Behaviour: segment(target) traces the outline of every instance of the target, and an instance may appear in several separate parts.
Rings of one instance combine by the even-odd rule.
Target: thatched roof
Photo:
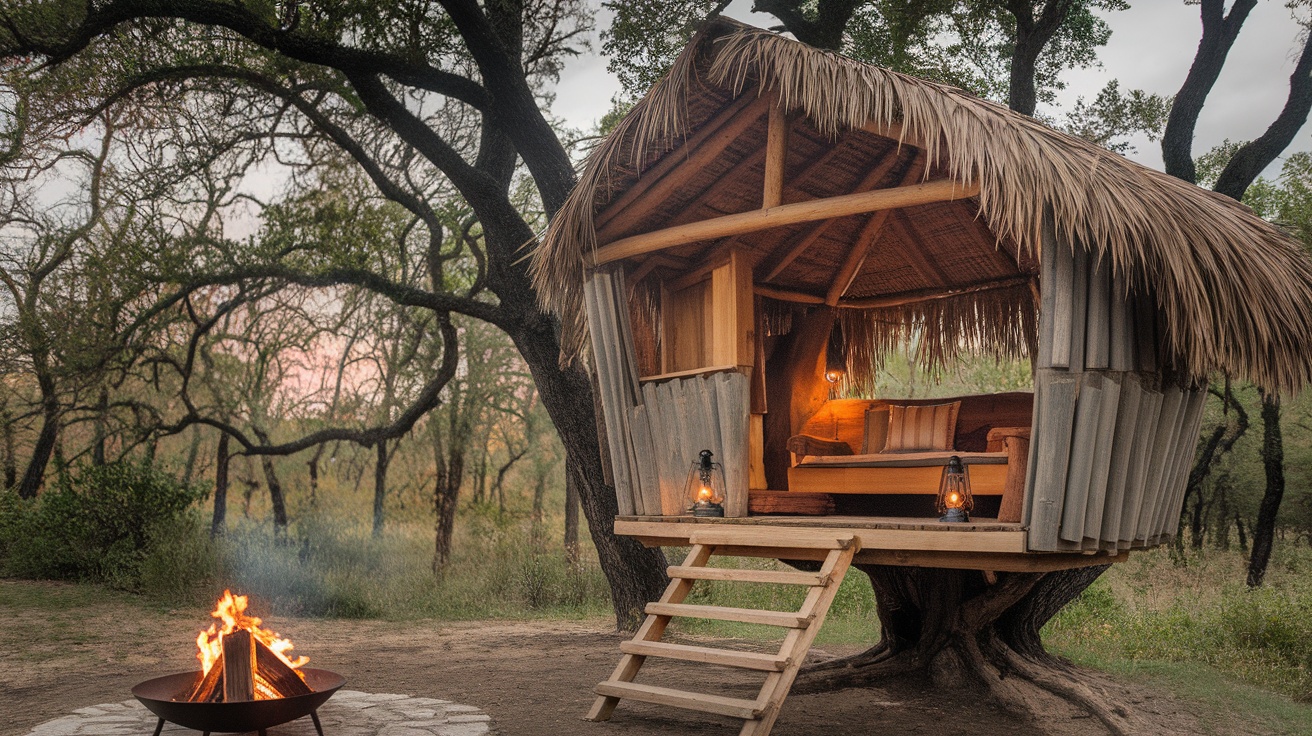
[[[533,259],[533,276],[544,307],[561,316],[566,359],[585,352],[586,335],[580,291],[589,256],[600,246],[628,235],[760,207],[766,119],[760,97],[776,99],[790,114],[785,203],[941,178],[979,187],[978,197],[897,210],[886,222],[864,263],[843,295],[845,323],[863,320],[873,342],[913,330],[945,352],[962,343],[989,343],[997,352],[1022,353],[1033,338],[1034,305],[1026,278],[1035,274],[1045,207],[1061,239],[1105,259],[1137,289],[1152,294],[1162,311],[1163,350],[1177,370],[1201,379],[1216,371],[1272,389],[1299,390],[1312,375],[1312,263],[1298,242],[1238,204],[959,90],[859,62],[723,18],[705,27],[663,77],[588,158],[576,189],[549,227]],[[734,240],[754,257],[756,282],[793,293],[824,295],[846,255],[871,218],[867,214],[834,221],[817,236],[810,224],[782,227]],[[693,157],[692,140],[735,110],[754,117],[713,160],[682,176],[678,187],[645,201],[624,196],[669,157]],[[667,250],[659,263],[626,262],[626,269],[673,278],[682,264],[709,257],[726,243],[694,243]],[[888,308],[889,298],[935,290],[956,292],[951,299]],[[802,241],[810,244],[780,269],[781,260]],[[616,208],[629,210],[632,216],[613,217]]]

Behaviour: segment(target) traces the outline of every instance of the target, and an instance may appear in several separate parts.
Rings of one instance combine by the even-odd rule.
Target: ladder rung
[[[793,534],[781,534],[776,530],[747,527],[739,529],[728,528],[693,532],[690,537],[690,543],[695,545],[726,546],[757,546],[784,549],[846,549],[856,542],[855,536],[849,533],[838,533],[832,534],[809,532],[805,535]]]
[[[763,711],[751,700],[683,691],[670,688],[616,681],[606,681],[598,684],[594,690],[599,695],[609,697],[625,698],[658,704],[752,720],[758,719]]]
[[[813,615],[802,615],[798,613],[701,605],[664,603],[651,603],[646,606],[645,613],[653,615],[689,617],[757,624],[799,629],[807,627],[813,618]]]
[[[621,651],[627,654],[650,656],[720,665],[762,671],[783,671],[790,661],[783,655],[719,649],[715,648],[659,642],[635,641],[623,641],[620,646]]]
[[[779,584],[790,584],[816,586],[828,584],[828,577],[814,573],[786,571],[703,567],[670,566],[667,571],[670,578]]]

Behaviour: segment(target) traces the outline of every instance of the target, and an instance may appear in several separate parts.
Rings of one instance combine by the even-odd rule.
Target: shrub
[[[139,584],[142,564],[150,555],[155,538],[181,523],[187,509],[201,496],[198,488],[183,484],[155,468],[147,461],[82,466],[32,502],[4,502],[5,510],[0,510],[1,560],[6,573],[22,577],[104,581],[120,587],[135,588]]]

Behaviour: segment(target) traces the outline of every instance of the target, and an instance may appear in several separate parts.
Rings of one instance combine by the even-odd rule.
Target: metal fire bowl
[[[199,672],[178,673],[145,681],[132,688],[132,694],[148,709],[159,717],[187,728],[205,732],[233,732],[238,733],[261,730],[297,719],[313,712],[345,684],[345,678],[337,673],[321,669],[301,668],[307,683],[315,692],[281,699],[209,703],[181,701],[173,699],[193,687]]]

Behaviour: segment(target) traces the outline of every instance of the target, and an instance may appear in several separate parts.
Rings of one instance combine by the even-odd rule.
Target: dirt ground
[[[292,639],[313,664],[345,674],[348,689],[442,698],[479,707],[493,717],[496,731],[507,736],[566,734],[585,736],[641,736],[672,734],[731,736],[738,732],[736,720],[623,701],[609,723],[591,723],[580,720],[592,701],[591,686],[610,675],[623,637],[608,630],[607,622],[488,622],[474,623],[347,621],[269,617],[264,624]],[[84,706],[125,699],[132,685],[151,677],[195,668],[193,641],[201,623],[193,611],[153,612],[122,602],[41,607],[6,605],[6,594],[48,592],[55,584],[0,581],[0,735],[23,735],[34,726]],[[972,734],[1080,736],[1104,733],[1098,722],[1055,699],[1039,723],[1028,722],[983,704],[951,701],[913,682],[890,689],[855,689],[826,694],[789,696],[773,732],[776,736],[910,734],[933,736]],[[647,665],[639,681],[696,687],[687,678],[698,677],[709,690],[726,694],[754,694],[759,674],[686,664]],[[1135,708],[1153,713],[1164,727],[1156,733],[1199,733],[1186,703],[1135,687]],[[761,642],[718,640],[715,645],[762,650]],[[1209,724],[1209,732],[1243,734],[1249,731]],[[844,654],[849,651],[828,648],[817,656]],[[39,592],[21,586],[43,586]]]

